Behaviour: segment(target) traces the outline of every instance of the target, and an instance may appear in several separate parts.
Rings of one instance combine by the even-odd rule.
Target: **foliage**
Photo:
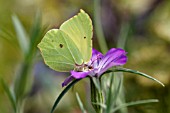
[[[44,29],[40,28],[41,19],[44,26],[45,25],[50,25],[50,28],[58,28],[63,21],[73,16],[81,8],[88,12],[93,21],[94,29],[94,38],[93,46],[104,53],[111,47],[119,47],[128,51],[128,61],[125,67],[126,67],[144,72],[161,81],[167,86],[163,88],[148,79],[143,78],[145,77],[134,76],[130,73],[115,72],[113,77],[112,74],[108,74],[102,77],[103,81],[107,81],[102,86],[106,95],[107,106],[96,102],[104,109],[108,106],[107,113],[114,112],[113,107],[116,112],[127,113],[128,111],[131,113],[170,113],[169,104],[170,97],[169,82],[169,68],[170,64],[169,55],[169,18],[169,1],[153,0],[155,1],[144,1],[140,0],[136,1],[120,0],[121,1],[107,0],[68,1],[58,1],[54,0],[48,1],[38,1],[14,0],[8,1],[0,0],[0,53],[0,79],[1,83],[0,88],[0,112],[5,113],[18,111],[20,104],[24,105],[24,112],[29,112],[34,113],[39,112],[44,113],[49,112],[56,98],[63,89],[61,89],[61,82],[67,77],[67,73],[60,73],[51,71],[40,62],[40,56],[37,52],[37,45],[44,34]],[[81,101],[70,91],[67,94],[58,105],[56,112],[64,113],[67,112],[81,112],[80,109],[90,112],[94,112],[90,105],[89,90],[89,84],[86,79],[74,85],[73,91],[79,94]],[[42,13],[42,17],[39,21],[35,21],[35,13],[38,8]],[[155,98],[159,99],[159,103],[154,104],[138,105],[139,104],[144,104],[148,102],[158,102],[158,100],[146,100],[149,98]],[[35,65],[40,64],[41,66],[35,69]],[[135,104],[139,106],[130,107],[126,107]],[[144,101],[137,101],[141,99],[147,99]],[[83,108],[78,106],[83,104]],[[10,12],[15,13],[15,16]],[[20,76],[25,75],[23,78]]]

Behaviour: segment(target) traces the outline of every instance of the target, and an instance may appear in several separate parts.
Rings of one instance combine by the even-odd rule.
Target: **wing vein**
[[[49,61],[45,62],[47,63],[51,63],[49,62],[55,63],[53,62],[58,63],[60,63],[70,65],[75,66],[73,64],[64,62],[51,61]]]
[[[73,63],[75,62],[72,62],[69,58],[62,54],[57,51],[57,49],[52,48],[48,48],[54,50],[58,52],[57,54],[55,53],[56,54],[51,56],[59,55],[63,56],[65,58],[69,61]],[[46,49],[41,49],[44,50]]]
[[[62,35],[64,40],[68,48],[71,55],[74,60],[75,63],[76,61],[76,60],[70,49],[70,47],[69,47],[67,42],[64,37],[62,33]]]

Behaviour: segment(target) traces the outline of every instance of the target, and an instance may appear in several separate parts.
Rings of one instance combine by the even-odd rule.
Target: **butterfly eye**
[[[93,67],[92,66],[88,66],[89,69],[93,69]]]
[[[86,39],[86,37],[83,38]]]
[[[63,44],[59,44],[60,48],[63,48]]]

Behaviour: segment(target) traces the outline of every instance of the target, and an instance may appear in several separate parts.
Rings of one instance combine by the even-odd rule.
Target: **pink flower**
[[[118,48],[113,48],[111,49],[104,55],[98,51],[94,49],[92,51],[92,55],[91,60],[86,64],[84,64],[80,67],[84,70],[80,71],[72,70],[71,73],[71,75],[67,78],[66,79],[62,84],[62,86],[65,86],[74,79],[80,79],[84,78],[88,76],[95,77],[99,77],[101,75],[110,68],[114,66],[119,66],[123,65],[127,62],[127,58],[125,50]]]

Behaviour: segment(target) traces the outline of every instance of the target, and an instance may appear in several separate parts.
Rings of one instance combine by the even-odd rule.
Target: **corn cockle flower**
[[[146,74],[135,70],[119,67],[120,68],[115,68],[111,70],[107,70],[110,68],[115,66],[119,66],[123,65],[127,62],[127,58],[126,53],[123,49],[117,48],[112,48],[104,55],[96,50],[94,49],[93,48],[92,55],[92,56],[89,62],[81,65],[75,65],[75,69],[70,72],[71,74],[62,84],[62,86],[66,86],[63,90],[59,95],[55,102],[51,111],[51,113],[53,113],[53,112],[63,96],[65,95],[67,91],[79,81],[82,79],[86,77],[89,77],[90,81],[91,102],[92,105],[96,113],[103,113],[103,105],[106,105],[106,107],[107,112],[110,112],[111,108],[107,107],[107,105],[110,105],[110,94],[112,95],[115,92],[110,91],[113,88],[108,88],[108,90],[103,90],[104,87],[101,87],[103,82],[101,78],[105,73],[116,72],[127,72],[137,74],[145,77],[155,81],[163,86],[165,85],[158,80]],[[104,95],[102,94],[107,94],[106,91],[109,91],[109,96],[108,94],[109,98],[104,98]],[[112,84],[111,80],[110,83],[111,84]]]
[[[90,61],[86,64],[80,65],[82,66],[77,66],[77,68],[74,68],[76,69],[71,71],[71,76],[70,76],[67,78],[66,79],[62,84],[62,86],[65,86],[74,79],[80,79],[84,78],[88,76],[95,77],[99,77],[101,75],[110,68],[114,66],[119,66],[123,65],[127,62],[127,58],[125,50],[118,48],[113,48],[111,49],[104,55],[98,51],[94,49],[92,51],[92,56]]]

